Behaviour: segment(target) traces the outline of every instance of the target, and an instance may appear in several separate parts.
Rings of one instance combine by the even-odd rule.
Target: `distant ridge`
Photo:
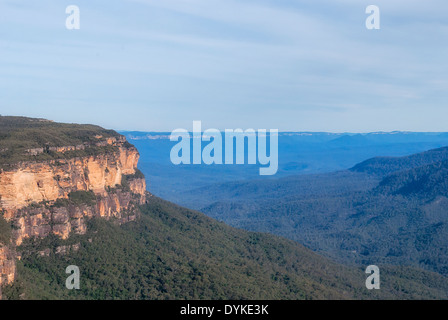
[[[420,198],[433,199],[439,196],[448,196],[448,161],[443,161],[423,166],[409,170],[396,173],[389,176],[384,179],[376,190],[378,193],[398,195],[409,196],[417,196]]]
[[[386,176],[395,172],[404,171],[426,165],[447,160],[448,160],[448,147],[444,147],[435,149],[424,152],[402,157],[377,157],[369,159],[354,166],[350,171],[359,172],[364,172],[369,174],[373,174],[381,176]]]
[[[330,141],[331,146],[332,145],[347,146],[358,146],[363,145],[367,143],[371,143],[370,139],[365,135],[360,134],[356,134],[354,135],[344,135],[335,139]]]

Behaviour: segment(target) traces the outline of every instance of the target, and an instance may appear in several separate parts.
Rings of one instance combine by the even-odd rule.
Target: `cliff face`
[[[121,184],[122,175],[131,175],[135,173],[139,155],[135,148],[126,148],[121,145],[116,153],[97,155],[84,158],[61,159],[44,162],[26,162],[17,164],[14,168],[9,168],[0,172],[0,208],[4,209],[6,219],[11,219],[16,211],[33,203],[38,203],[44,201],[53,201],[59,198],[66,198],[71,191],[92,191],[97,194],[106,195],[106,188]]]
[[[92,204],[77,204],[67,203],[62,206],[56,205],[41,205],[37,207],[32,206],[23,208],[18,210],[11,219],[13,227],[12,237],[14,245],[18,246],[22,243],[24,239],[35,237],[40,238],[44,238],[53,233],[63,239],[67,239],[73,231],[74,234],[86,234],[86,220],[95,216],[102,217],[107,219],[114,218],[120,223],[136,220],[136,208],[138,204],[143,204],[146,197],[144,193],[138,194],[129,191],[115,190],[104,195],[96,195],[96,198]]]
[[[3,213],[3,217],[12,225],[11,243],[0,245],[0,285],[8,284],[14,281],[15,267],[15,247],[20,245],[27,238],[44,238],[51,234],[56,235],[63,239],[67,239],[71,234],[84,234],[86,230],[86,221],[94,216],[109,219],[115,219],[119,223],[136,220],[137,206],[144,203],[146,199],[146,186],[144,177],[136,174],[136,169],[139,156],[138,151],[123,139],[108,139],[103,142],[104,146],[114,147],[106,152],[88,156],[68,158],[61,158],[45,161],[30,161],[17,163],[0,171],[0,209]],[[73,147],[60,147],[56,152],[73,151]]]
[[[0,284],[10,284],[14,280],[15,268],[15,263],[14,259],[15,259],[14,253],[9,247],[2,245],[0,245]]]

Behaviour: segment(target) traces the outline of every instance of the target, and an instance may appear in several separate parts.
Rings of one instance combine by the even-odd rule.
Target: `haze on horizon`
[[[204,128],[276,128],[283,132],[359,132],[396,131],[445,132],[448,115],[448,66],[447,62],[448,4],[441,0],[420,1],[378,0],[303,1],[245,0],[117,0],[106,3],[95,0],[75,0],[71,2],[16,0],[3,0],[0,4],[0,114],[38,117],[64,122],[91,123],[119,130],[129,130],[169,132],[177,128],[191,129],[193,120],[202,120]],[[381,30],[366,30],[365,25],[365,8],[373,3],[381,9]],[[66,30],[66,7],[71,4],[77,5],[81,12],[81,30]]]

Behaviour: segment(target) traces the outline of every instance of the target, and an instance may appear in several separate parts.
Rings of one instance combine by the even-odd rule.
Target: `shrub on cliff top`
[[[70,193],[69,194],[69,200],[73,203],[77,205],[85,204],[90,206],[94,205],[96,201],[96,197],[93,191],[75,191]]]
[[[143,173],[138,169],[135,169],[135,173],[133,174],[126,175],[122,175],[122,179],[121,186],[125,191],[130,191],[129,182],[135,179],[144,179],[145,177]]]
[[[138,169],[135,169],[135,174],[133,176],[134,179],[144,179],[145,177],[143,173]]]
[[[0,167],[4,167],[22,161],[44,161],[63,158],[68,158],[88,156],[115,152],[118,150],[116,146],[109,145],[101,146],[96,145],[97,142],[105,142],[107,138],[114,138],[118,139],[122,136],[113,130],[107,130],[98,126],[88,125],[57,123],[42,119],[37,119],[21,117],[8,117],[0,116]],[[67,151],[64,153],[51,151],[50,147],[77,146],[79,145],[87,145],[86,149]],[[43,152],[37,154],[32,154],[26,151],[30,149],[43,149]],[[125,147],[133,145],[128,143]]]

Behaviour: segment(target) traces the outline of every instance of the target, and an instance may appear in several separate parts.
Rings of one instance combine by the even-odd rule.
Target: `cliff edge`
[[[26,239],[44,238],[52,234],[65,240],[73,234],[86,234],[86,220],[93,217],[101,217],[121,223],[135,220],[139,214],[138,206],[144,204],[148,195],[144,177],[137,168],[139,153],[124,137],[113,131],[90,125],[63,124],[41,119],[0,116],[0,221],[0,285],[10,284],[15,280],[15,260],[20,258],[19,247]]]

